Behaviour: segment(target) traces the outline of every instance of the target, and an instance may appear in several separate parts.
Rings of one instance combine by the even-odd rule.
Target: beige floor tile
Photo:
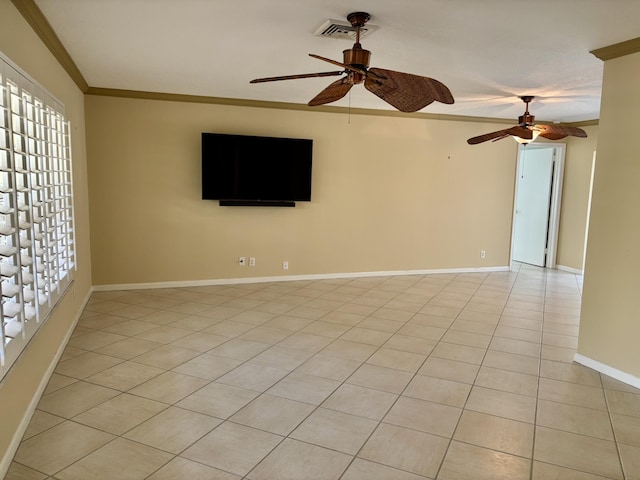
[[[264,326],[271,327],[288,330],[292,332],[298,331],[303,329],[310,324],[314,322],[314,320],[286,315],[281,315],[273,318],[263,324]]]
[[[536,424],[538,425],[579,434],[591,436],[612,441],[614,440],[609,413],[605,411],[597,410],[539,399]]]
[[[272,345],[280,342],[292,334],[291,330],[262,326],[258,326],[237,338],[246,340],[271,344]]]
[[[344,454],[291,439],[286,439],[267,456],[246,478],[253,480],[271,480],[276,478],[280,480],[314,480],[320,478],[328,480],[338,479],[349,464],[352,457]]]
[[[450,406],[413,398],[401,396],[383,419],[384,422],[404,427],[415,429],[449,438],[452,436],[458,421],[462,412],[460,408]]]
[[[191,315],[171,323],[171,326],[182,329],[190,330],[195,332],[199,332],[216,324],[220,322],[221,320],[209,318],[201,316]]]
[[[263,394],[244,407],[229,419],[230,421],[262,430],[281,435],[286,436],[295,428],[316,408],[312,405],[280,397],[267,394]]]
[[[241,335],[254,329],[256,326],[249,324],[240,322],[236,322],[232,320],[223,320],[201,331],[204,333],[231,338]]]
[[[281,442],[282,437],[276,435],[233,423],[225,422],[187,449],[181,456],[203,464],[242,476],[246,475],[250,471]]]
[[[217,382],[252,390],[263,392],[272,386],[290,372],[286,370],[269,366],[250,363],[245,363],[216,380]]]
[[[537,461],[533,462],[532,480],[547,480],[551,479],[558,480],[608,480],[607,478],[601,476],[566,468]]]
[[[396,321],[388,319],[376,318],[375,315],[381,310],[379,310],[358,324],[358,328],[363,328],[377,330],[385,332],[394,333],[398,331],[405,323],[405,321]],[[411,313],[407,316],[410,317]]]
[[[228,338],[220,335],[209,334],[202,332],[196,332],[170,343],[170,345],[176,347],[192,350],[203,353],[211,349],[228,341]]]
[[[409,322],[399,330],[396,333],[401,335],[421,338],[426,340],[439,341],[446,332],[446,328],[437,327]]]
[[[245,389],[229,385],[213,382],[185,398],[176,404],[176,406],[219,418],[224,419],[228,418],[258,396],[259,392]]]
[[[45,474],[36,471],[27,467],[14,462],[12,462],[8,469],[4,480],[44,480],[49,477]]]
[[[231,317],[230,316],[230,320],[237,322],[245,323],[257,326],[265,323],[274,318],[275,314],[267,312],[248,310]]]
[[[421,375],[416,375],[411,381],[403,393],[406,396],[443,404],[455,407],[462,408],[466,402],[471,389],[471,385],[463,383]]]
[[[574,362],[574,357],[577,349],[559,347],[547,345],[542,345],[542,350],[541,359],[549,360],[571,364]]]
[[[436,357],[480,365],[487,350],[482,348],[473,347],[441,342],[434,348],[431,356]]]
[[[525,396],[486,388],[482,387],[474,386],[471,391],[465,408],[474,411],[502,417],[523,422],[534,423],[535,418],[536,400],[534,397]]]
[[[634,446],[640,446],[640,417],[627,416],[614,413],[611,413],[611,418],[615,432],[615,435],[618,442]]]
[[[606,389],[605,392],[610,411],[614,413],[631,416],[640,417],[640,394],[637,394],[623,391]]]
[[[419,370],[418,373],[422,375],[465,383],[473,384],[479,370],[479,365],[449,359],[430,356]]]
[[[479,322],[470,320],[456,319],[451,325],[451,330],[461,331],[484,335],[492,335],[497,327],[492,323]]]
[[[308,418],[291,433],[289,437],[352,455],[356,454],[377,426],[377,422],[367,419],[323,408],[318,408]]]
[[[454,439],[461,442],[467,443],[497,451],[523,457],[531,457],[533,447],[534,425],[471,411],[464,411],[455,432]]]
[[[77,382],[45,396],[43,396],[38,405],[39,409],[58,416],[66,418],[70,418],[83,412],[105,401],[118,395],[119,391],[84,382]]]
[[[171,454],[121,438],[117,438],[111,442],[88,455],[56,475],[60,480],[85,480],[89,478],[93,480],[110,480],[115,478],[131,480],[143,480],[172,458]]]
[[[491,336],[487,335],[457,330],[449,330],[442,338],[443,342],[486,349],[491,341]]]
[[[166,325],[171,324],[176,321],[183,318],[187,317],[188,315],[181,313],[168,311],[166,310],[160,310],[162,311],[157,311],[145,316],[140,319],[142,321],[153,323],[157,325]]]
[[[435,346],[437,342],[429,340],[397,334],[391,337],[383,346],[383,347],[406,352],[423,355],[429,355]]]
[[[540,378],[539,385],[539,398],[552,401],[590,408],[600,410],[607,410],[607,406],[605,400],[602,388],[593,387],[560,381],[543,378]]]
[[[157,327],[137,335],[136,338],[164,344],[167,344],[192,334],[192,331],[184,329],[180,329],[168,326],[157,326]]]
[[[355,312],[350,312],[344,309],[344,307],[340,307],[337,311],[331,312],[321,318],[322,321],[327,322],[334,323],[350,327],[352,327],[356,325],[366,318],[366,315]]]
[[[290,371],[295,369],[312,356],[312,353],[307,351],[283,347],[279,345],[275,345],[252,358],[251,362],[274,367]]]
[[[369,388],[386,391],[392,393],[401,393],[413,377],[413,373],[376,365],[365,363],[347,379],[347,383]]]
[[[117,435],[121,435],[131,429],[167,408],[167,405],[156,401],[128,394],[122,394],[100,404],[73,418],[73,421],[101,430]]]
[[[511,371],[531,375],[538,375],[540,361],[536,358],[527,356],[492,350],[488,350],[483,361],[482,365],[488,367]]]
[[[163,369],[134,362],[126,361],[108,369],[87,378],[86,382],[94,383],[106,387],[122,391],[126,391],[151,379],[166,371]]]
[[[78,382],[78,379],[73,378],[62,375],[55,373],[53,373],[48,383],[43,395],[46,395],[60,389],[72,384]]]
[[[22,440],[25,440],[33,436],[43,432],[54,426],[63,422],[64,418],[56,416],[40,410],[36,410],[34,413],[24,434]]]
[[[367,345],[380,346],[386,342],[394,333],[365,328],[355,327],[350,330],[340,337],[341,340],[366,344]]]
[[[539,358],[541,350],[541,344],[531,342],[498,337],[494,337],[488,349],[494,350]]]
[[[133,337],[125,339],[97,350],[96,353],[100,353],[106,355],[123,359],[128,360],[155,349],[161,346],[161,343],[153,342]]]
[[[447,330],[450,327],[455,323],[454,319],[447,317],[441,317],[427,314],[417,313],[406,323],[411,324],[434,327]]]
[[[169,407],[125,434],[125,438],[174,454],[178,454],[220,424],[222,420],[181,408]]]
[[[59,374],[79,379],[83,379],[95,374],[122,362],[121,359],[92,352],[87,352],[65,361],[61,361],[56,367],[55,372]]]
[[[348,384],[342,384],[322,405],[323,407],[375,420],[380,420],[387,412],[398,396],[394,394]]]
[[[86,350],[92,351],[97,349],[127,338],[125,335],[121,335],[100,330],[96,330],[89,333],[71,338],[68,344],[69,346]]]
[[[491,480],[500,479],[525,480],[529,479],[530,469],[530,460],[500,452],[454,441],[450,447],[438,476],[438,480]]]
[[[634,387],[630,385],[608,376],[604,374],[600,374],[602,382],[605,389],[612,390],[616,390],[624,392],[636,394],[640,394],[640,389]]]
[[[349,467],[341,478],[341,480],[427,480],[427,477],[424,477],[366,460],[356,458]]]
[[[395,468],[431,478],[435,478],[442,460],[445,454],[449,441],[444,438],[419,431],[382,423],[376,430],[359,453],[358,457]]]
[[[426,355],[422,355],[396,350],[389,348],[382,347],[367,360],[367,363],[414,373],[418,370],[426,359]]]
[[[516,340],[525,341],[533,343],[541,343],[542,336],[540,330],[533,330],[504,325],[498,325],[494,333],[495,337],[501,337]]]
[[[158,326],[154,323],[137,320],[126,320],[126,321],[102,328],[104,331],[127,336],[134,336],[138,334],[143,333]]]
[[[350,360],[355,360],[360,362],[364,361],[376,351],[378,347],[361,343],[354,342],[337,339],[322,350],[320,353]]]
[[[72,422],[67,421],[52,428],[21,443],[14,458],[16,462],[41,472],[52,475],[62,469],[75,462],[113,439],[113,435]]]
[[[621,444],[619,446],[621,459],[626,480],[640,480],[640,447]]]
[[[301,332],[309,334],[329,337],[334,339],[339,337],[351,328],[349,326],[323,321],[315,321],[301,330]]]
[[[544,462],[620,480],[623,476],[615,443],[608,441],[538,426],[536,430],[536,436],[534,452],[534,459]]]
[[[167,370],[174,368],[181,364],[198,356],[199,352],[169,345],[164,345],[139,356],[132,360],[135,362],[160,368]]]
[[[175,403],[207,384],[209,380],[189,376],[173,372],[166,372],[129,391],[132,394],[169,404]]]
[[[210,355],[205,353],[186,362],[174,368],[174,372],[206,379],[213,380],[227,373],[243,363],[242,361],[215,355]]]
[[[538,389],[538,376],[530,375],[482,366],[475,381],[476,385],[508,392],[535,397]]]
[[[315,376],[292,372],[268,390],[266,393],[314,405],[320,404],[339,387],[341,382]]]
[[[245,361],[255,356],[270,347],[270,344],[244,340],[237,339],[233,339],[225,343],[208,351],[209,354],[231,358],[238,360]]]
[[[175,480],[179,479],[202,480],[241,480],[242,477],[226,472],[180,457],[176,457],[155,473],[149,477],[149,480]]]
[[[343,381],[349,377],[361,364],[361,362],[353,360],[331,356],[321,353],[312,357],[295,370],[296,372],[330,379],[332,380]]]

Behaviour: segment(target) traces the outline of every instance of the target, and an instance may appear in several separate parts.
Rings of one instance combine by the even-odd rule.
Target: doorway
[[[518,163],[516,175],[511,250],[511,262],[519,262],[553,269],[556,264],[557,245],[561,202],[562,184],[564,169],[565,144],[541,144],[520,145],[518,149]]]

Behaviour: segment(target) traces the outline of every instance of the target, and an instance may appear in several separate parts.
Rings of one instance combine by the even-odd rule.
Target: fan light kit
[[[258,83],[305,78],[346,75],[340,79],[332,83],[309,102],[308,106],[316,106],[334,102],[344,97],[354,85],[364,83],[365,88],[398,110],[404,112],[415,112],[436,101],[448,104],[454,104],[454,99],[448,88],[440,82],[432,78],[378,68],[369,68],[371,52],[362,48],[360,41],[360,30],[370,20],[370,14],[363,12],[356,12],[348,14],[347,19],[356,31],[356,41],[352,48],[343,51],[343,63],[313,54],[309,56],[343,68],[343,70],[337,71],[292,75],[254,79],[249,83]]]
[[[512,136],[518,143],[525,144],[531,143],[539,136],[551,140],[558,140],[569,136],[573,136],[583,138],[587,137],[586,132],[578,127],[554,125],[546,125],[534,124],[535,116],[531,115],[528,110],[529,103],[536,97],[532,96],[521,96],[520,98],[526,105],[524,114],[518,118],[519,124],[509,128],[471,138],[467,140],[468,144],[473,145],[481,143],[489,140],[496,141]]]

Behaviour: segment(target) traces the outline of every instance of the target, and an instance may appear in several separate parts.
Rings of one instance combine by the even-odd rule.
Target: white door
[[[519,160],[513,241],[512,257],[514,261],[545,267],[547,243],[549,229],[550,209],[554,163],[555,147],[541,148],[533,148],[529,146],[522,149]]]

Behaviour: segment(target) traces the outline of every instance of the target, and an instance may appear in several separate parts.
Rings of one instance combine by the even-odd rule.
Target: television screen
[[[202,133],[202,198],[224,201],[236,201],[225,204],[246,205],[256,205],[282,202],[311,201],[312,140],[209,133]]]

